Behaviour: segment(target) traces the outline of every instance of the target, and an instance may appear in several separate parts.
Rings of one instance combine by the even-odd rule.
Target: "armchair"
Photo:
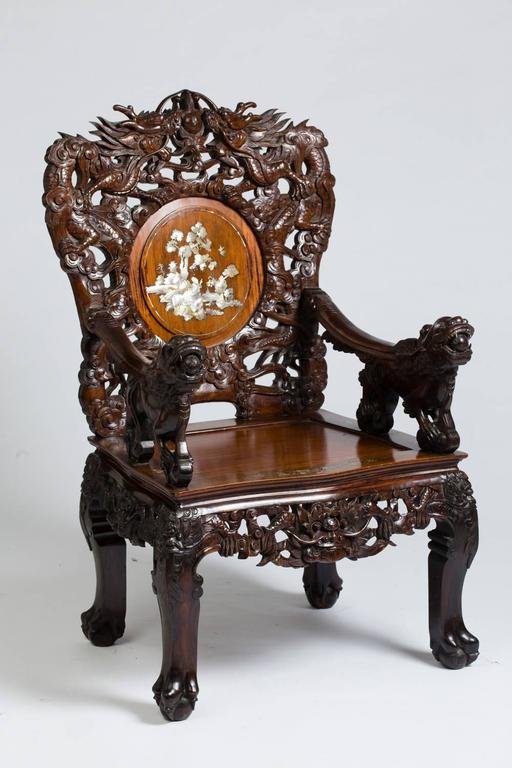
[[[80,522],[95,562],[97,585],[93,606],[82,614],[82,629],[93,645],[111,646],[125,629],[126,588],[125,540],[154,549],[152,578],[162,621],[162,667],[152,691],[165,719],[177,721],[190,716],[197,699],[197,636],[202,579],[196,571],[201,558],[212,553],[302,569],[306,597],[313,608],[333,607],[343,586],[335,562],[378,554],[400,533],[408,535],[435,522],[429,533],[429,623],[432,654],[445,666],[457,670],[478,658],[478,640],[465,628],[461,607],[463,581],[478,545],[477,513],[471,485],[458,465],[463,458],[450,408],[458,367],[470,360],[473,328],[460,317],[444,317],[421,329],[418,338],[388,344],[357,329],[318,286],[319,263],[329,241],[334,204],[333,184],[322,132],[304,122],[295,125],[274,110],[257,113],[252,102],[239,103],[235,109],[220,108],[204,95],[185,90],[165,98],[154,110],[137,112],[133,107],[114,107],[123,117],[117,121],[97,118],[93,140],[64,134],[47,150],[43,201],[52,242],[74,290],[82,333],[79,399],[90,426],[93,449],[85,464],[80,506]],[[355,421],[322,410],[327,375],[325,341],[361,359],[362,398]],[[235,419],[189,424],[194,403],[230,401],[237,411]],[[398,399],[418,424],[417,439],[391,430]]]

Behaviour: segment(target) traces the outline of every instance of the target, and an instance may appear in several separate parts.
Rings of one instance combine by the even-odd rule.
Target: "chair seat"
[[[93,442],[114,461],[123,474],[145,489],[178,500],[185,506],[227,502],[236,495],[256,502],[270,493],[275,500],[284,496],[291,501],[290,493],[303,500],[306,492],[374,485],[417,472],[423,476],[430,471],[454,468],[465,455],[461,452],[443,455],[421,451],[412,436],[394,431],[384,437],[375,437],[362,433],[354,421],[323,410],[304,418],[293,417],[246,422],[231,420],[213,421],[189,425],[186,439],[195,464],[191,484],[185,489],[173,489],[166,486],[164,474],[155,460],[147,464],[129,465],[123,440],[108,438]]]

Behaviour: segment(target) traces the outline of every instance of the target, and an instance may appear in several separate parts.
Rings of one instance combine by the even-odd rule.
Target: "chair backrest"
[[[88,326],[87,318],[95,308],[103,308],[145,354],[178,333],[196,336],[207,348],[207,375],[193,402],[218,400],[234,402],[240,419],[321,407],[326,379],[323,342],[300,310],[301,289],[316,285],[320,258],[328,243],[334,206],[334,179],[329,170],[324,134],[304,121],[296,125],[273,109],[257,114],[252,103],[239,103],[234,110],[218,107],[203,95],[185,90],[165,98],[154,111],[137,112],[131,107],[114,106],[124,117],[116,122],[100,118],[95,123],[95,140],[64,134],[47,151],[45,181],[46,220],[60,263],[71,279],[83,331],[80,398],[93,432],[99,435],[121,434],[124,428],[126,371],[110,356],[107,347]]]

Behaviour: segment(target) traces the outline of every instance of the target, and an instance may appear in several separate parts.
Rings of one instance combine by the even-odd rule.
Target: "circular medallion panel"
[[[230,338],[245,325],[255,310],[261,295],[263,284],[263,262],[255,236],[246,223],[236,212],[219,202],[205,198],[184,198],[165,205],[148,219],[137,235],[130,258],[130,278],[132,293],[139,314],[153,332],[165,341],[175,335],[193,335],[208,347],[218,344]]]

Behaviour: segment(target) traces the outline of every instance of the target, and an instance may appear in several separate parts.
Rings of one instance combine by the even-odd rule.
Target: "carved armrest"
[[[85,316],[85,323],[88,330],[100,338],[106,344],[111,356],[119,365],[122,370],[129,374],[142,374],[150,366],[152,361],[141,352],[130,339],[122,327],[119,321],[106,310],[93,308]]]
[[[149,460],[155,447],[158,451],[160,463],[169,485],[181,487],[189,484],[192,477],[193,461],[186,442],[186,430],[190,417],[191,395],[202,383],[205,371],[206,350],[198,340],[190,336],[176,336],[160,347],[151,359],[145,356],[131,341],[117,321],[104,311],[99,311],[88,317],[88,328],[106,343],[111,354],[128,373],[126,390],[127,412],[126,435],[128,454],[131,461],[135,463]]]
[[[474,331],[471,325],[461,317],[442,317],[432,324],[423,326],[417,338],[408,338],[393,344],[376,338],[359,329],[348,320],[325,292],[317,288],[310,288],[303,293],[308,310],[325,329],[324,338],[339,350],[357,355],[365,365],[359,376],[363,391],[357,414],[358,424],[363,431],[373,434],[385,434],[393,427],[393,416],[399,397],[403,398],[404,411],[418,421],[417,441],[422,449],[442,453],[450,453],[458,448],[460,441],[450,410],[458,367],[468,362],[472,353],[470,341]]]

